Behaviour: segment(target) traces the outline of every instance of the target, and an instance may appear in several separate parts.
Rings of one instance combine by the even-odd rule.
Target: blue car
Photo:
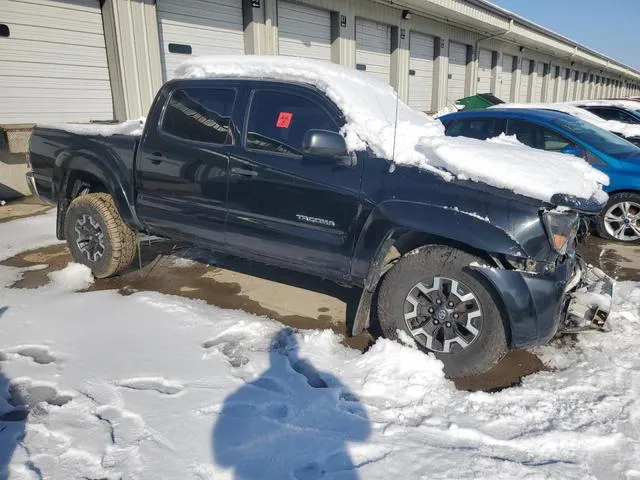
[[[610,132],[565,113],[550,110],[522,109],[511,108],[480,110],[454,113],[440,117],[446,129],[446,136],[463,136],[484,140],[502,134],[515,135],[520,142],[533,148],[579,156],[609,176],[610,183],[606,190],[611,198],[596,220],[596,229],[599,236],[609,239],[633,243],[640,243],[640,148]]]

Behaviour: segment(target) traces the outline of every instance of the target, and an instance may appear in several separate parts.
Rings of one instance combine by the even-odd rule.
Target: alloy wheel
[[[105,250],[104,241],[104,234],[100,225],[91,215],[83,214],[75,221],[76,243],[79,250],[86,256],[89,261],[94,262],[98,261],[104,254]]]
[[[482,310],[477,296],[468,286],[454,279],[443,277],[435,277],[431,280],[418,282],[407,294],[404,304],[404,318],[408,330],[415,340],[428,350],[439,353],[455,353],[469,347],[478,337],[482,328]]]
[[[608,208],[604,215],[604,225],[608,234],[617,239],[623,241],[634,241],[640,239],[640,204],[626,201],[614,204]]]

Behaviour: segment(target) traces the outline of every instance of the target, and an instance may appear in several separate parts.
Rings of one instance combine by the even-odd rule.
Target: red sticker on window
[[[284,112],[284,111],[279,113],[276,124],[277,128],[289,128],[293,115],[291,112]]]

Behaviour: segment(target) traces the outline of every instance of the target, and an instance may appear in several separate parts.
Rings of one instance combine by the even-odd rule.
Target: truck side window
[[[292,155],[301,155],[303,139],[307,131],[314,129],[323,129],[338,132],[339,128],[333,119],[320,105],[309,99],[295,94],[261,90],[254,93],[249,116],[246,140],[246,149],[261,150]]]
[[[231,118],[236,91],[228,89],[200,88],[184,88],[175,90],[170,97],[165,108],[161,124],[161,130],[165,133],[185,140],[223,145],[233,143],[233,135],[231,131]]]

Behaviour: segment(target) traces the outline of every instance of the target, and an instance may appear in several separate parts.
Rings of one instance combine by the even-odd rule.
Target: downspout
[[[479,43],[482,41],[494,38],[500,37],[510,32],[511,32],[513,24],[513,19],[509,19],[509,28],[506,30],[502,32],[484,37],[479,38],[475,43],[474,48],[474,61],[476,61],[477,63],[478,57],[478,51]]]

